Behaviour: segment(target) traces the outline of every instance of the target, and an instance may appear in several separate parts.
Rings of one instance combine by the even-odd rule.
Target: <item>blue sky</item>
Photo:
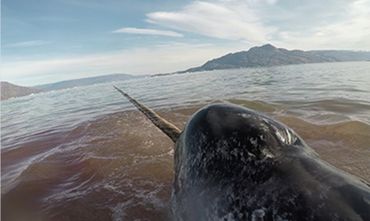
[[[109,0],[105,1],[95,0],[1,0],[1,32],[2,66],[1,79],[23,85],[34,85],[70,79],[114,73],[149,74],[171,72],[200,65],[209,59],[231,52],[246,50],[252,46],[271,43],[278,47],[293,49],[337,49],[370,50],[370,0],[328,0],[324,2],[317,0],[306,1],[290,0],[220,0],[200,1],[156,0]]]

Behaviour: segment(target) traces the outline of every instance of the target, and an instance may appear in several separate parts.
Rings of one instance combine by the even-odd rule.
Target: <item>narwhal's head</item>
[[[226,178],[243,175],[249,177],[254,180],[263,180],[264,176],[259,174],[267,174],[268,167],[290,152],[301,151],[311,151],[293,131],[284,125],[273,120],[266,116],[243,107],[231,104],[213,104],[201,109],[191,117],[182,132],[175,126],[161,117],[152,110],[139,102],[121,90],[114,87],[132,103],[145,115],[175,143],[175,181],[178,181],[178,187],[182,185],[182,181],[191,180],[195,182],[217,182],[218,177]],[[266,170],[264,173],[260,172]]]
[[[177,142],[175,151],[176,183],[177,189],[185,186],[204,185],[210,186],[235,178],[242,177],[257,183],[269,178],[270,169],[282,158],[288,154],[293,154],[297,151],[311,151],[296,134],[289,128],[261,114],[240,106],[229,104],[214,104],[206,107],[195,113],[188,122]]]
[[[295,133],[287,127],[261,114],[240,106],[229,104],[216,104],[210,105],[196,112],[189,120],[182,132],[172,124],[159,116],[155,112],[117,88],[116,89],[122,94],[144,114],[175,143],[175,173],[173,193],[173,210],[176,217],[187,220],[213,220],[217,218],[226,216],[232,212],[243,217],[252,211],[255,206],[262,202],[269,203],[265,200],[258,200],[258,195],[264,195],[264,185],[269,185],[275,183],[271,180],[279,176],[279,163],[296,154],[311,151]]]

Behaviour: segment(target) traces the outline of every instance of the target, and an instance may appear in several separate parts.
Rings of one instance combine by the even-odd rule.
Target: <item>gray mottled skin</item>
[[[347,174],[322,161],[314,151],[304,143],[302,139],[286,126],[258,113],[239,106],[227,104],[217,104],[208,106],[200,110],[191,117],[182,133],[173,125],[158,115],[152,110],[134,99],[124,92],[114,87],[153,122],[160,129],[176,143],[175,150],[175,174],[172,198],[173,215],[175,220],[227,220],[278,221],[290,220],[309,221],[370,221],[370,189],[369,185],[355,177]]]
[[[216,104],[204,108],[194,114],[187,124],[176,144],[175,157],[175,179],[172,199],[174,218],[178,220],[322,220],[370,220],[370,190],[369,185],[341,171],[322,161],[314,151],[304,143],[302,139],[287,127],[265,116],[242,107],[234,105]]]

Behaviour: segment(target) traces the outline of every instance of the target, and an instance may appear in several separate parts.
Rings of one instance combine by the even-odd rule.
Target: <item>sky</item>
[[[172,0],[45,0],[1,0],[1,79],[13,83],[28,86],[43,84],[64,80],[118,73],[140,75],[173,72],[201,65],[208,60],[232,52],[247,50],[251,47],[271,43],[277,47],[308,50],[317,49],[370,50],[370,0],[312,0],[308,1],[298,0],[212,0],[204,1]]]

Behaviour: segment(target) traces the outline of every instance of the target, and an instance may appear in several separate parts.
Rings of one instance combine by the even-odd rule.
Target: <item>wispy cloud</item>
[[[127,28],[123,28],[113,31],[113,33],[127,33],[132,34],[151,35],[156,35],[174,37],[182,37],[184,36],[180,33],[172,31],[165,30],[151,29],[138,28],[126,27]]]
[[[180,10],[169,12],[161,11],[147,14],[147,21],[151,23],[177,30],[195,33],[201,35],[223,39],[236,40],[241,40],[256,43],[261,43],[269,40],[268,35],[274,30],[266,25],[263,25],[253,9],[245,1],[217,1],[213,2],[195,1],[186,6]]]
[[[331,48],[332,49],[370,49],[370,24],[369,19],[370,1],[366,0],[347,1],[345,0],[328,0],[324,6],[321,1],[317,0],[308,1],[302,4],[292,1],[264,0],[211,0],[209,1],[196,1],[190,3],[178,10],[168,11],[159,11],[148,13],[146,21],[152,24],[181,31],[194,33],[205,36],[222,39],[259,44],[270,42],[282,47],[292,48],[311,49]]]
[[[236,51],[241,49],[240,45],[234,45],[220,46],[209,44],[195,44],[174,42],[143,48],[136,48],[107,53],[87,55],[85,56],[74,56],[52,59],[12,61],[2,62],[2,78],[12,82],[24,85],[33,85],[58,81],[72,78],[93,76],[95,75],[112,73],[145,74],[150,74],[172,72],[186,69],[190,67],[199,65],[211,58],[220,56],[231,51]]]
[[[33,47],[46,45],[52,43],[49,41],[38,40],[35,40],[31,41],[26,41],[13,43],[5,45],[4,44],[4,48],[18,48]]]
[[[283,47],[313,49],[347,49],[370,50],[370,24],[369,19],[370,1],[364,0],[353,1],[345,2],[345,4],[346,12],[340,20],[321,19],[326,22],[323,24],[317,23],[311,24],[311,28],[308,28],[304,31],[293,30],[285,31],[283,30],[277,33],[275,42]]]

